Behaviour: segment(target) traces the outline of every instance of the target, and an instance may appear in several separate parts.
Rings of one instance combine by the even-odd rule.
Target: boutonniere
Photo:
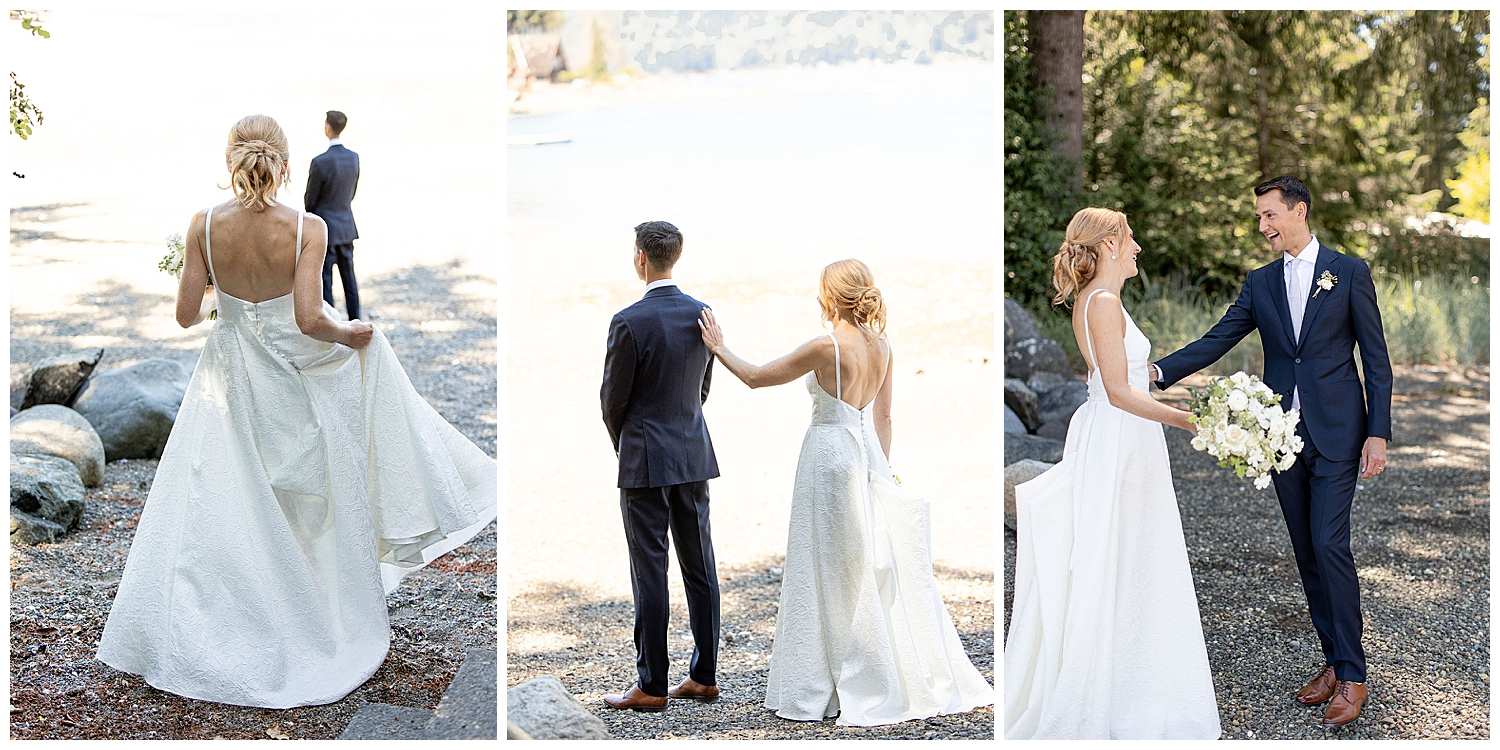
[[[1338,281],[1337,277],[1325,270],[1316,281],[1317,289],[1313,292],[1312,297],[1317,297],[1320,292],[1332,290]]]

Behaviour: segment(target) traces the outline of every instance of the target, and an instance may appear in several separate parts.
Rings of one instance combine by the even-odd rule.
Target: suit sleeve
[[[1393,382],[1393,377],[1373,280],[1368,264],[1358,260],[1351,288],[1351,318],[1362,361],[1367,403],[1367,436],[1390,439],[1392,435],[1390,418]]]
[[[710,355],[704,375],[701,387],[701,396],[700,405],[705,404],[709,394],[711,381],[715,360],[714,355]]]
[[[1199,371],[1220,359],[1256,328],[1253,314],[1250,289],[1251,279],[1247,278],[1238,297],[1221,318],[1204,336],[1156,362],[1161,374],[1163,387],[1169,387],[1188,375]]]
[[[619,450],[620,439],[632,390],[636,364],[636,349],[631,332],[623,317],[617,314],[611,322],[607,344],[603,381],[601,389],[601,403],[604,421],[617,455]]]
[[[310,164],[307,185],[304,198],[304,210],[311,213],[316,213],[315,208],[320,201],[324,181],[319,167],[319,163],[315,158]]]
[[[351,201],[357,193],[357,189],[360,171],[358,157],[356,153],[355,158],[355,163],[354,186],[350,193]]]

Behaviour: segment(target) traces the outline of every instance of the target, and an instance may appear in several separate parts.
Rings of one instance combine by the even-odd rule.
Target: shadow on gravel
[[[590,710],[603,719],[616,739],[694,738],[699,739],[993,739],[995,714],[989,707],[966,714],[880,727],[836,727],[833,718],[820,722],[795,722],[778,718],[762,706],[780,592],[780,557],[749,565],[720,568],[722,642],[717,675],[722,698],[711,704],[674,702],[667,711],[654,714],[611,710],[602,703],[603,694],[622,692],[636,680],[632,600],[628,597],[601,597],[590,590],[565,583],[544,583],[511,595],[507,612],[507,685],[512,686],[543,675],[553,675]],[[939,567],[934,571],[969,658],[986,678],[994,682],[993,576],[986,572]],[[672,612],[668,639],[673,684],[685,677],[693,647],[680,580],[672,569]]]
[[[73,238],[60,235],[53,231],[17,225],[40,224],[53,220],[52,214],[68,209],[84,207],[92,205],[85,202],[55,203],[10,208],[10,241],[12,245],[41,240],[56,242],[77,243],[98,242],[94,240]]]

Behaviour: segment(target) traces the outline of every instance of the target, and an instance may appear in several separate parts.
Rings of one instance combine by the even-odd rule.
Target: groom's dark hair
[[[1298,201],[1307,205],[1307,215],[1310,216],[1311,206],[1311,194],[1309,188],[1298,178],[1287,175],[1282,175],[1265,181],[1254,187],[1254,195],[1259,197],[1273,190],[1281,190],[1283,202],[1288,209],[1294,209]]]
[[[334,137],[339,137],[347,122],[347,118],[345,114],[339,111],[327,111],[325,122],[330,128]]]
[[[646,255],[647,261],[651,268],[658,271],[670,271],[681,256],[683,244],[683,236],[676,226],[664,221],[651,221],[640,224],[635,227],[636,238],[635,247]]]

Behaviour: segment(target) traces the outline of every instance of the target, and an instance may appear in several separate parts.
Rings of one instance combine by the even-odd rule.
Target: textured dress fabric
[[[284,708],[335,702],[367,680],[383,661],[391,641],[385,597],[410,572],[466,542],[496,518],[497,463],[444,420],[414,389],[379,328],[364,350],[314,340],[297,329],[292,294],[253,304],[218,291],[218,319],[207,337],[155,475],[96,656],[118,670],[141,675],[151,686],[186,697],[245,706]],[[206,225],[206,257],[212,274],[211,210]]]
[[[875,726],[968,711],[994,703],[994,689],[969,661],[933,575],[928,503],[897,486],[870,419],[874,401],[859,410],[824,390],[811,372],[805,380],[813,401],[812,420],[803,442],[796,473],[781,594],[764,705],[786,719],[817,721],[838,714],[838,725]]]
[[[1219,717],[1162,426],[1111,406],[1097,368],[1088,379],[1089,399],[1071,417],[1062,461],[1036,478],[1016,487],[1017,537],[1014,602],[1005,651],[1005,738],[1010,739],[1212,739],[1220,737]],[[1126,313],[1125,346],[1130,386],[1147,392],[1150,342]],[[1092,295],[1085,302],[1085,335],[1092,354],[1086,314]]]

